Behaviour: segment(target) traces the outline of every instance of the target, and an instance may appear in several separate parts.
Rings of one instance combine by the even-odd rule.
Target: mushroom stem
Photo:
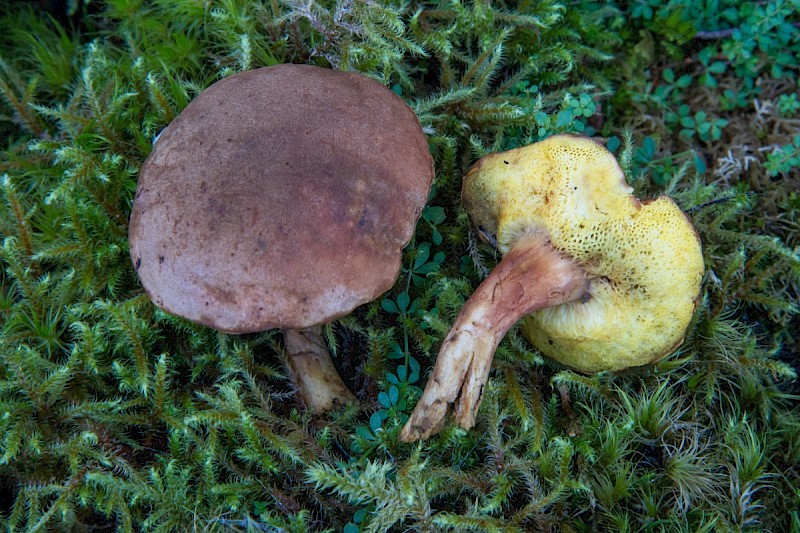
[[[456,422],[465,429],[473,427],[496,348],[509,329],[522,317],[536,310],[578,299],[586,295],[587,285],[583,271],[578,265],[555,250],[544,232],[535,231],[522,236],[466,302],[441,347],[433,372],[429,378],[422,396],[400,435],[400,441],[410,442],[427,438],[441,430],[447,413],[455,401]]]
[[[288,362],[293,378],[306,405],[315,413],[322,413],[347,403],[356,403],[356,398],[345,385],[333,364],[330,354],[322,337],[322,326],[316,326],[305,329],[288,329],[284,331],[284,343],[288,356]]]

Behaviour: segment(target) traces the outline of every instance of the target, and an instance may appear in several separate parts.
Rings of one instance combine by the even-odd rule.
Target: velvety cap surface
[[[131,258],[145,289],[158,306],[183,317],[227,332],[252,332],[278,327],[301,328],[319,324],[346,314],[390,288],[399,272],[402,249],[411,238],[418,217],[426,201],[434,171],[426,139],[412,110],[388,88],[362,75],[303,65],[279,65],[233,75],[207,88],[164,130],[141,171],[129,229]]]

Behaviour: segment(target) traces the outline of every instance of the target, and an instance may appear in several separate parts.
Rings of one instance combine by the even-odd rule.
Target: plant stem
[[[521,318],[536,310],[581,298],[586,294],[587,283],[581,268],[555,250],[544,232],[535,232],[522,236],[467,301],[442,345],[433,372],[415,409],[400,435],[400,440],[407,442],[424,439],[441,430],[450,407],[455,402],[456,422],[465,429],[473,427],[495,351],[508,330]]]

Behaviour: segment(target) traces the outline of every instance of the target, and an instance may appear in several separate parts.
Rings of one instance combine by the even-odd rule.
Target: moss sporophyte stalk
[[[800,61],[797,2],[390,1],[290,0],[26,2],[6,0],[0,11],[0,485],[0,526],[9,531],[384,531],[605,532],[800,531],[800,422],[797,381],[800,280],[797,67]],[[245,288],[229,294],[231,312],[292,315],[270,298],[291,286],[307,323],[211,324],[211,299],[184,306],[197,316],[153,304],[145,272],[169,267],[191,242],[199,252],[173,272],[201,280],[217,259],[229,273],[210,285],[216,289],[260,268],[281,280],[267,293]],[[454,414],[429,425],[441,431],[411,444],[400,440],[441,364],[463,367],[476,346],[484,353],[455,384]],[[160,224],[151,230],[162,244],[147,253],[129,236],[139,223],[140,187],[151,188],[201,226]],[[344,259],[338,281],[316,273],[349,248],[331,237],[346,228],[373,241],[391,268],[358,272]],[[322,72],[322,91],[285,88],[283,102],[268,100],[273,91],[227,92],[241,82],[261,84],[264,70]],[[535,289],[530,299],[563,303],[528,313],[522,305],[506,316],[482,297],[505,275]],[[264,198],[280,188],[263,186],[264,168],[302,176],[293,194],[278,200],[281,213],[328,216],[308,235],[309,222],[281,226]],[[333,395],[311,393],[291,352],[306,351],[338,384]],[[476,311],[499,327],[474,341],[459,315]],[[288,261],[297,250],[308,251],[301,264],[282,271],[252,260],[273,253]],[[309,132],[310,158],[269,158]],[[169,190],[167,157],[178,155],[188,177]],[[333,80],[363,86],[366,97],[345,97]],[[326,413],[314,412],[314,398],[346,398]],[[400,125],[396,114],[413,123],[401,142],[388,138]],[[496,294],[511,304],[520,292],[502,282]],[[259,134],[239,136],[226,111]],[[359,137],[341,124],[379,124]],[[323,297],[302,303],[301,287],[315,287]],[[612,303],[625,294],[630,306],[614,314]],[[236,163],[239,171],[219,176],[213,168]],[[546,270],[549,285],[526,283]],[[276,116],[288,117],[265,143]],[[651,284],[658,278],[676,282],[675,290]],[[226,293],[217,289],[216,310],[225,308]],[[563,185],[545,185],[567,168]],[[639,347],[635,333],[655,329]],[[162,245],[177,230],[186,240]],[[654,243],[667,243],[674,253],[657,252]],[[396,201],[412,182],[409,202]],[[460,345],[445,341],[461,328]],[[332,127],[305,127],[316,119]],[[312,166],[329,171],[327,183]],[[387,193],[377,182],[397,184]]]

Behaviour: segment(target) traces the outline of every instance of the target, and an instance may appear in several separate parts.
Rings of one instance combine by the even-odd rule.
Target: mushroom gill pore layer
[[[643,203],[634,197],[613,154],[593,140],[579,136],[558,135],[533,145],[485,157],[473,166],[463,181],[463,200],[474,224],[495,235],[500,251],[506,253],[525,231],[545,231],[555,249],[578,264],[586,274],[588,293],[584,298],[535,311],[524,319],[522,332],[543,354],[584,373],[620,369],[651,363],[672,352],[682,340],[697,303],[704,266],[699,238],[689,220],[671,198],[661,197]]]
[[[567,135],[559,135],[525,147],[484,157],[473,165],[463,180],[462,198],[465,208],[481,234],[497,244],[504,257],[465,303],[443,343],[424,392],[399,437],[405,441],[421,440],[440,430],[452,405],[457,423],[467,429],[474,425],[494,354],[503,336],[519,319],[524,319],[523,332],[542,353],[581,372],[616,370],[650,363],[670,353],[681,342],[698,300],[703,264],[699,239],[688,219],[671,199],[662,197],[646,203],[635,199],[613,154],[591,139]]]

